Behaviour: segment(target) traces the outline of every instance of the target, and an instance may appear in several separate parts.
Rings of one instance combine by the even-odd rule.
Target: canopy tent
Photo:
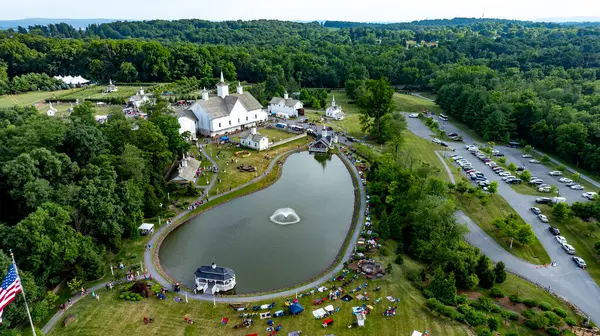
[[[353,298],[353,297],[347,294],[345,295],[340,299],[347,302],[348,302],[354,299]]]
[[[331,314],[333,313],[335,309],[334,309],[333,305],[329,305],[323,308],[329,313],[327,314]]]
[[[142,235],[145,235],[154,233],[154,224],[148,223],[142,223],[138,228],[138,230],[140,230]]]
[[[319,308],[319,309],[313,311],[312,313],[315,318],[320,319],[326,316],[327,314],[327,313],[323,308]]]
[[[288,307],[289,310],[292,315],[296,315],[304,311],[304,309],[300,304],[296,303],[294,303]]]
[[[423,334],[421,332],[414,330],[411,335],[412,336],[422,336]]]

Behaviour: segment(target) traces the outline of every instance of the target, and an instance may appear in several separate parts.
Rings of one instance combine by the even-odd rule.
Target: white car
[[[559,236],[555,236],[555,238],[558,242],[558,243],[562,245],[562,244],[566,244],[567,242],[566,238],[563,237],[563,236],[557,235]]]
[[[584,197],[590,200],[593,200],[597,195],[597,193],[595,192],[584,192],[582,195],[582,197]]]
[[[584,190],[584,187],[578,184],[575,185],[569,187],[572,189],[575,190]]]
[[[517,178],[511,175],[509,175],[507,176],[502,177],[503,182],[504,181],[507,181],[509,179],[513,179]]]
[[[562,176],[562,172],[560,171],[552,171],[548,173],[550,174],[548,175],[555,176]]]
[[[551,189],[550,187],[542,187],[538,188],[539,193],[540,192],[548,193],[552,190]]]
[[[539,214],[538,216],[539,220],[545,223],[549,222],[548,221],[548,220],[547,216],[543,215],[544,214]]]
[[[559,181],[563,183],[569,183],[573,182],[573,180],[568,178],[563,178],[565,177],[559,179]]]
[[[540,163],[540,161],[533,159],[528,161],[530,162],[529,163],[535,164]]]
[[[524,154],[523,153],[522,158],[532,158],[533,156],[529,154]]]
[[[512,175],[508,172],[502,172],[498,174],[498,175],[503,177]]]
[[[413,113],[408,115],[410,116],[408,117],[413,118],[418,118],[418,114],[417,113]]]
[[[562,244],[563,249],[568,253],[571,254],[575,254],[575,252],[576,252],[574,247],[570,245],[565,243],[566,244]]]
[[[437,139],[438,138],[433,138],[431,141],[438,144],[441,143],[441,140]]]

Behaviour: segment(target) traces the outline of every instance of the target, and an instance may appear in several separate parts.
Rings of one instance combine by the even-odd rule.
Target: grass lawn
[[[537,186],[530,185],[527,180],[520,184],[510,184],[510,187],[517,192],[521,194],[528,195],[538,196],[543,197],[551,197],[550,193],[539,192],[537,189]]]
[[[362,139],[364,138],[365,134],[361,129],[360,119],[359,121],[360,114],[356,113],[352,114],[346,114],[343,120],[335,121],[337,120],[330,120],[328,124],[335,128],[340,130],[343,132],[355,137]]]
[[[335,98],[336,105],[341,106],[343,112],[347,114],[356,113],[360,113],[360,109],[355,103],[355,102],[348,98],[344,90],[332,90],[328,95],[326,102],[326,106],[322,109],[325,109],[331,105],[332,98]]]
[[[84,89],[74,89],[67,93],[60,96],[60,98],[69,99],[79,99],[92,98],[99,99],[103,98],[120,97],[129,97],[135,95],[139,91],[140,87],[138,86],[117,86],[119,91],[111,93],[105,93],[103,92],[105,85],[94,85]],[[146,92],[148,89],[146,86]]]
[[[521,246],[515,241],[511,250],[510,245],[510,239],[502,238],[496,227],[491,224],[494,219],[499,218],[504,218],[510,214],[518,215],[502,197],[498,195],[490,195],[489,201],[484,206],[477,198],[473,197],[458,196],[457,199],[459,205],[470,218],[498,243],[508,251],[516,256],[534,264],[546,264],[552,261],[536,236],[533,242],[526,246]]]
[[[419,92],[418,94],[424,97],[434,100],[438,97],[437,96],[435,93],[431,92]]]
[[[576,250],[576,255],[584,259],[587,265],[586,269],[595,281],[600,285],[600,259],[594,248],[594,244],[600,240],[600,230],[595,223],[585,222],[577,217],[573,216],[565,220],[560,219],[553,215],[550,206],[544,205],[539,207],[548,217],[550,223],[560,229],[561,235],[567,239],[568,244],[572,245]]]
[[[268,137],[270,142],[275,142],[290,138],[297,135],[297,134],[285,131],[275,128],[262,128],[257,131],[257,132]]]
[[[443,147],[415,135],[409,131],[405,131],[404,136],[405,142],[403,146],[403,150],[421,161],[430,165],[435,168],[438,172],[437,176],[450,183],[450,179],[443,164],[434,151],[439,150],[443,150]],[[448,167],[452,169],[452,165]]]
[[[72,90],[62,90],[58,91],[37,91],[19,94],[13,95],[4,95],[0,96],[0,108],[9,107],[16,105],[22,105],[22,106],[35,104],[47,98],[54,97],[70,92]],[[79,89],[71,89],[74,90],[81,90]]]
[[[61,320],[49,335],[166,335],[170,336],[183,335],[244,335],[253,333],[266,334],[267,322],[256,317],[254,327],[240,330],[232,328],[241,321],[240,315],[225,304],[217,304],[215,308],[211,302],[189,301],[188,304],[175,302],[171,293],[164,302],[154,298],[144,299],[140,302],[127,302],[118,298],[119,293],[115,290],[112,294],[102,289],[99,293],[101,300],[97,301],[88,296],[71,308],[68,313],[77,315],[77,319],[66,328]],[[341,310],[332,316],[334,324],[326,329],[321,326],[321,320],[315,320],[310,311],[319,308],[312,305],[312,301],[318,295],[300,298],[300,302],[306,310],[296,317],[287,316],[273,319],[276,324],[282,323],[282,336],[291,331],[300,330],[306,335],[321,335],[325,333],[339,335],[409,335],[414,329],[422,331],[427,330],[434,335],[468,335],[466,328],[458,323],[445,318],[435,317],[425,306],[425,297],[405,278],[406,271],[420,266],[407,258],[405,264],[401,266],[394,264],[391,276],[380,280],[370,281],[369,287],[382,286],[381,292],[370,292],[373,298],[383,297],[382,301],[376,304],[371,300],[374,310],[367,318],[364,328],[347,328],[355,319],[351,312],[351,308],[360,304],[355,300],[347,303],[342,301],[330,302]],[[388,295],[401,298],[401,302],[393,304],[398,307],[396,316],[386,320],[380,313],[391,304],[384,298]],[[186,313],[195,320],[193,325],[186,324],[182,319]],[[285,308],[283,304],[284,299],[277,299],[275,308],[271,312]],[[143,316],[154,317],[154,322],[148,326],[143,324]],[[382,257],[382,264],[390,262],[396,256],[392,255],[388,257]],[[221,317],[229,317],[229,325],[221,325]],[[365,283],[364,279],[358,283]]]
[[[121,110],[122,110],[122,106],[108,105],[101,106],[94,106],[94,115],[108,115],[111,109],[115,108]],[[60,104],[53,104],[53,106],[57,111],[56,117],[67,117],[68,110],[72,105],[68,103],[62,103]],[[49,109],[49,105],[45,103],[38,103],[37,108],[42,114],[46,114]]]
[[[246,183],[265,172],[271,160],[266,158],[267,154],[272,158],[278,154],[297,147],[307,145],[313,138],[308,136],[307,137],[290,142],[274,148],[259,152],[244,148],[227,145],[210,144],[205,147],[207,152],[217,163],[221,171],[218,175],[218,179],[221,179],[221,183],[217,182],[208,194],[212,196]],[[235,168],[241,165],[250,165],[257,168],[257,172],[241,172]],[[247,150],[252,154],[249,157],[235,156],[235,152]],[[232,159],[237,159],[237,162],[232,162]],[[203,161],[203,165],[208,161]]]
[[[427,111],[433,111],[437,113],[441,112],[441,108],[433,102],[416,96],[397,93],[394,93],[393,98],[396,104],[398,110],[404,112],[420,112],[424,109]]]

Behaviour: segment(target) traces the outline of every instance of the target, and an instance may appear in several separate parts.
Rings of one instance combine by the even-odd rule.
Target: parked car
[[[538,197],[540,198],[536,198],[535,202],[539,204],[548,204],[552,202],[552,199],[548,197]]]
[[[575,252],[576,252],[574,247],[566,243],[564,244],[562,244],[563,249],[569,254],[575,254]]]
[[[578,184],[570,186],[571,189],[576,190],[584,190],[584,187]]]
[[[540,163],[540,161],[533,159],[528,161],[530,162],[529,163],[535,164]]]
[[[450,137],[451,140],[456,141],[463,141],[463,138],[460,136],[453,136],[455,137]]]
[[[448,147],[448,144],[447,143],[442,141],[443,142],[438,143],[441,145],[445,147]]]
[[[554,176],[562,176],[562,172],[560,171],[551,171],[550,170],[549,175]]]
[[[559,182],[566,183],[570,183],[574,181],[568,178],[563,178],[565,177],[561,178],[560,177]]]
[[[540,187],[539,189],[538,187],[538,192],[542,192],[547,193],[551,192],[551,188],[549,187]]]
[[[537,215],[541,214],[541,210],[539,208],[535,207],[531,207],[530,209],[533,213]]]
[[[521,184],[522,182],[522,180],[515,178],[513,179],[507,180],[506,182],[510,184]]]
[[[563,236],[557,235],[559,236],[555,236],[555,238],[559,243],[559,244],[563,245],[561,244],[566,244],[567,242],[566,238],[563,237]]]
[[[555,197],[551,199],[551,203],[556,204],[566,202],[566,198],[564,197]]]
[[[547,216],[544,215],[540,213],[539,215],[538,213],[538,219],[543,222],[546,223],[548,222],[548,220]]]
[[[442,141],[436,138],[433,138],[431,141],[438,144]]]
[[[412,118],[418,118],[418,113],[413,113],[409,114],[409,117]]]
[[[505,181],[509,179],[515,179],[515,176],[509,175],[507,176],[502,177],[502,180]]]
[[[526,169],[525,168],[524,166],[519,166],[518,168],[517,166],[517,171],[520,172]]]
[[[529,154],[524,154],[523,153],[522,158],[532,158],[533,156]]]
[[[451,132],[446,134],[450,137],[458,136],[458,133],[455,132]]]
[[[574,256],[573,258],[572,258],[576,265],[581,268],[583,269],[584,268],[587,266],[585,262],[582,258]]]
[[[478,182],[478,185],[482,187],[487,186],[489,186],[490,182],[491,181],[486,180]]]
[[[567,182],[565,185],[568,187],[570,187],[577,184],[576,182]]]
[[[558,228],[551,226],[550,225],[549,230],[552,234],[556,236],[556,235],[560,235],[560,230]]]
[[[493,156],[500,157],[506,156],[502,153],[494,153]]]
[[[582,195],[582,197],[584,197],[590,200],[594,200],[592,199],[596,198],[597,194],[596,192],[584,192]]]
[[[502,177],[506,176],[510,176],[510,173],[508,172],[501,172],[497,174],[500,176],[504,176]]]
[[[551,187],[547,184],[540,184],[542,185],[538,185],[538,189],[539,188]]]

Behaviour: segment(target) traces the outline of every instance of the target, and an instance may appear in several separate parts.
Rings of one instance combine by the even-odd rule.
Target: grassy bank
[[[394,92],[393,99],[396,104],[398,111],[405,112],[420,112],[424,109],[427,111],[432,111],[437,113],[441,112],[441,108],[434,102],[416,96],[397,93]]]
[[[35,104],[47,98],[54,97],[71,92],[71,91],[80,90],[82,89],[69,89],[71,90],[48,91],[37,91],[18,94],[10,95],[4,95],[0,96],[0,108],[11,107],[15,105],[25,106]]]
[[[511,250],[510,245],[510,238],[503,238],[496,227],[492,225],[492,221],[497,218],[504,218],[510,214],[518,215],[502,197],[498,195],[489,195],[489,199],[486,204],[482,204],[479,199],[472,197],[458,196],[457,199],[459,207],[479,226],[499,244],[512,254],[526,261],[536,264],[545,264],[551,261],[549,256],[537,238],[536,236],[531,244],[522,246],[515,241]],[[523,222],[519,215],[519,220]]]

